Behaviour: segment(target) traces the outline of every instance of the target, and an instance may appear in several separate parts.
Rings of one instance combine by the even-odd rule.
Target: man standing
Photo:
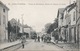
[[[40,37],[38,35],[38,42],[40,42]]]
[[[43,40],[43,35],[41,38],[42,42]]]
[[[36,43],[37,36],[35,36],[35,41]]]
[[[22,48],[24,48],[24,44],[26,41],[25,37],[22,37],[22,42],[21,42],[22,44]]]

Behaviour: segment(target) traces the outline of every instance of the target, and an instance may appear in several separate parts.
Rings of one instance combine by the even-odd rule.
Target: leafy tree
[[[8,34],[10,34],[12,26],[11,28],[11,26],[10,22],[8,20]]]
[[[20,27],[16,25],[14,26],[13,27],[13,32],[16,33],[16,32],[19,33],[20,29]]]
[[[12,32],[16,34],[16,32],[18,36],[20,29],[21,28],[17,25],[13,26],[12,27],[9,20],[8,22],[8,39],[10,39],[10,33]]]
[[[58,20],[57,17],[54,21],[54,23],[52,23],[49,27],[47,31],[47,33],[52,33],[50,32],[54,31],[54,29],[58,27]]]
[[[12,27],[10,23],[10,21],[8,21],[8,39],[10,39],[10,32],[12,31]]]
[[[45,32],[47,33],[48,30],[51,24],[52,23],[47,23],[45,26]]]

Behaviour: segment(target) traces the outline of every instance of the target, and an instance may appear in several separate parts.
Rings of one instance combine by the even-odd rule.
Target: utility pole
[[[17,38],[17,17],[16,19],[16,40]]]
[[[23,21],[24,21],[23,18],[24,14],[20,15],[22,16],[22,32],[24,35],[24,29],[23,24],[24,26]]]

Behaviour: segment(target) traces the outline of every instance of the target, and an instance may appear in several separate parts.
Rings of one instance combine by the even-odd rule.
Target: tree
[[[10,21],[8,21],[8,41],[10,38],[10,32],[12,31],[12,27],[10,23]]]
[[[47,23],[45,26],[45,32],[47,33],[48,30],[52,23]]]
[[[9,41],[11,38],[10,37],[10,33],[14,33],[15,35],[15,36],[19,34],[20,28],[16,23],[13,27],[10,22],[9,20],[8,22],[8,37]],[[16,35],[16,33],[17,33],[17,34]]]
[[[52,23],[49,27],[47,31],[47,33],[52,33],[50,32],[54,31],[54,29],[58,27],[58,20],[57,17],[54,21],[54,23]]]

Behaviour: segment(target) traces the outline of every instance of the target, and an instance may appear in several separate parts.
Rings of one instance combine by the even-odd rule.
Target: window
[[[75,12],[73,12],[73,21],[75,21]]]
[[[71,14],[67,15],[69,16],[68,19],[69,24],[71,24]]]
[[[3,9],[4,14],[5,13],[5,9]]]
[[[5,16],[4,14],[3,16],[3,23],[4,25],[6,21]]]

